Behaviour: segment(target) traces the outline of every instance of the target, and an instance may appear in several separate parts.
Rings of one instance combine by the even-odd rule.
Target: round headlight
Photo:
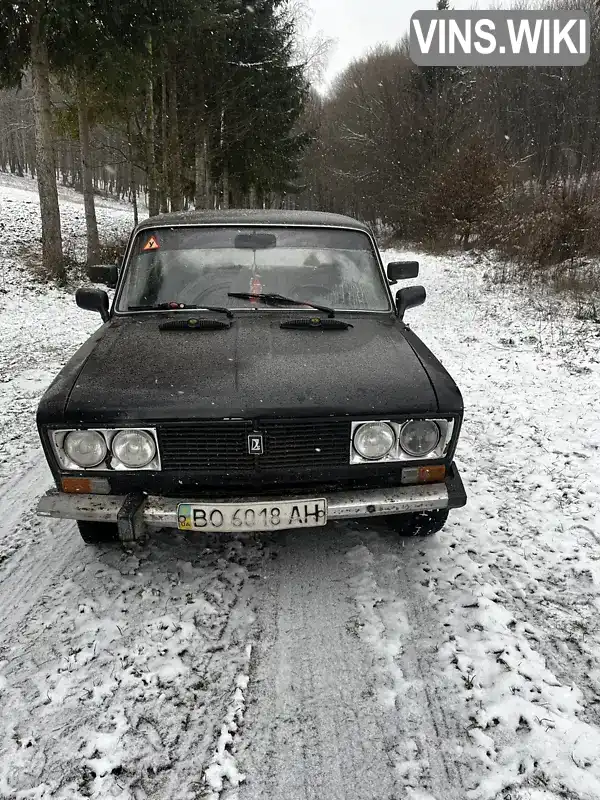
[[[353,442],[356,452],[363,458],[369,460],[376,460],[384,458],[391,450],[394,446],[396,439],[394,431],[389,424],[382,422],[375,422],[371,423],[366,423],[357,428],[355,432]]]
[[[107,456],[107,448],[106,443],[102,435],[96,431],[92,430],[69,431],[64,440],[63,445],[64,451],[70,460],[78,466],[82,468],[92,468],[101,464]]]
[[[416,458],[426,456],[432,452],[439,444],[441,435],[440,430],[437,424],[430,420],[415,420],[406,423],[402,428],[400,434],[400,444],[403,450],[409,455]]]
[[[154,439],[148,432],[140,430],[122,430],[113,437],[111,448],[114,456],[127,468],[133,469],[146,467],[154,458],[156,454],[156,447]]]

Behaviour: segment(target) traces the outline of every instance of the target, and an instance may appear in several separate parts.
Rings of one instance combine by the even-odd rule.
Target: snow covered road
[[[429,302],[409,315],[411,325],[457,378],[468,408],[458,458],[470,499],[436,538],[401,540],[383,524],[340,524],[312,532],[225,539],[161,532],[145,547],[94,550],[83,546],[72,523],[36,521],[31,510],[50,479],[34,437],[33,410],[47,380],[98,322],[59,292],[31,291],[8,246],[0,252],[7,291],[0,300],[0,798],[128,800],[259,800],[598,800],[600,796],[600,462],[600,332],[596,326],[548,314],[547,304],[488,284],[474,259],[419,256]],[[0,210],[5,231],[16,218],[37,226],[36,207],[27,187],[1,186]],[[83,213],[76,197],[62,196],[63,216],[83,228]],[[128,209],[105,209],[116,227],[129,223]]]

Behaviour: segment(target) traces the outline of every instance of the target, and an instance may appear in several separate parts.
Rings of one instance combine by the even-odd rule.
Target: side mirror
[[[419,262],[415,261],[403,261],[399,262],[392,262],[387,265],[387,276],[390,282],[394,283],[401,280],[412,279],[417,278],[419,274]]]
[[[103,265],[89,266],[86,271],[87,276],[91,282],[104,284],[110,288],[114,288],[117,283],[119,275],[119,271],[118,267],[115,263],[114,265]]]
[[[88,287],[84,287],[77,290],[75,296],[77,305],[82,309],[99,312],[104,323],[109,320],[109,300],[106,292],[96,288]]]
[[[396,297],[396,302],[398,315],[401,320],[403,319],[406,311],[411,308],[417,307],[425,303],[426,299],[426,289],[422,286],[416,286],[403,289],[397,292]]]

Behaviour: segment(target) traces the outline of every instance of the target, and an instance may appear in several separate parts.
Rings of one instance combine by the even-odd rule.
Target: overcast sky
[[[433,10],[436,6],[435,0],[308,0],[313,16],[310,30],[313,35],[320,33],[337,41],[331,51],[325,78],[327,83],[351,62],[380,42],[396,43],[408,31],[411,15],[418,10]],[[476,4],[471,0],[452,0],[451,8],[468,10],[476,6],[480,9],[511,7],[514,0],[495,0],[495,2],[480,2]]]

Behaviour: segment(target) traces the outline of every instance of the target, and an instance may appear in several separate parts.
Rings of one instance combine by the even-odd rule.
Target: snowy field
[[[50,481],[36,438],[33,415],[38,398],[61,364],[99,324],[98,316],[77,309],[71,296],[34,287],[15,255],[17,245],[39,238],[38,205],[32,182],[0,178],[0,798],[48,800],[457,800],[598,800],[600,796],[600,385],[600,328],[548,313],[548,303],[489,285],[472,257],[440,258],[418,255],[429,300],[423,308],[410,312],[409,323],[453,373],[463,391],[467,412],[458,456],[470,500],[441,534],[426,540],[401,540],[383,524],[337,524],[320,531],[222,539],[163,532],[143,548],[94,550],[83,546],[73,523],[35,520],[32,508]],[[132,216],[126,207],[105,203],[98,211],[104,236],[129,228]],[[69,192],[60,198],[65,229],[83,237],[83,209],[79,197]]]

